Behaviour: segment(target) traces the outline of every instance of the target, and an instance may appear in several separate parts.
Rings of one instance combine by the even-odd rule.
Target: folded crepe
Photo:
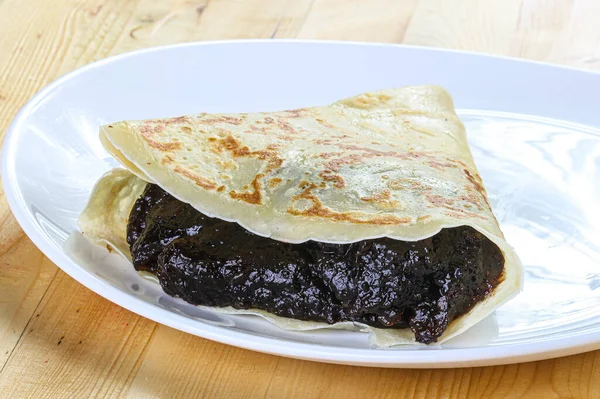
[[[100,128],[101,144],[126,168],[110,171],[98,182],[78,223],[82,233],[93,241],[108,244],[133,261],[135,269],[156,275],[166,293],[218,312],[257,314],[285,329],[354,328],[371,333],[371,342],[382,347],[408,343],[441,343],[473,326],[519,292],[522,284],[522,266],[513,249],[507,244],[491,209],[487,195],[468,146],[464,126],[456,115],[450,94],[437,86],[414,86],[362,94],[327,106],[266,113],[202,114],[177,118],[119,122]]]

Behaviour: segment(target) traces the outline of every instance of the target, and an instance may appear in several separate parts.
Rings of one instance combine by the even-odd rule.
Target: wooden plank
[[[593,0],[561,0],[551,4],[547,1],[537,0],[546,7],[538,5],[537,9],[532,8],[528,10],[529,20],[522,19],[519,29],[522,45],[519,53],[513,53],[514,55],[589,69],[600,70],[600,30],[598,26],[598,15],[600,15],[600,2]],[[537,47],[551,48],[546,54],[541,54]],[[529,4],[535,2],[533,0],[529,0]],[[553,38],[551,31],[555,32]]]
[[[440,0],[420,0],[414,12],[404,38],[404,43],[446,48],[461,49],[488,53],[507,54],[510,50],[518,21],[522,0],[506,0],[502,1],[486,0],[464,0],[459,2]]]
[[[509,0],[500,2],[493,0],[467,0],[459,2],[440,0],[420,0],[405,34],[403,43],[475,51],[526,58],[569,65],[583,68],[600,69],[600,30],[597,23],[597,17],[600,13],[600,2],[593,0]]]
[[[137,373],[126,396],[131,398],[148,397],[166,397],[175,398],[196,397],[255,398],[264,396],[275,368],[280,361],[278,357],[253,352],[201,339],[163,326],[158,326],[147,347],[143,363]]]
[[[310,10],[298,35],[299,38],[308,38],[367,41],[400,43],[403,39],[405,31],[418,0],[376,0],[372,1],[356,0],[315,0],[311,5]]]
[[[593,381],[600,377],[600,356],[598,352],[546,361],[494,367],[439,370],[411,370],[352,367],[316,363],[276,357],[247,351],[205,341],[159,325],[147,349],[143,365],[138,372],[128,392],[129,397],[139,397],[149,393],[154,397],[187,397],[212,397],[219,393],[224,397],[315,398],[337,397],[354,398],[372,397],[391,398],[449,398],[528,397],[532,398],[573,397],[595,397],[600,391]],[[187,354],[185,360],[173,353]],[[163,343],[167,340],[176,344],[167,346]],[[174,384],[174,379],[181,383]]]
[[[10,213],[5,199],[0,193],[0,322],[0,371],[8,359],[21,336],[47,288],[56,273],[57,267],[44,257],[24,234]]]
[[[127,387],[140,364],[139,360],[156,323],[138,316],[99,297],[61,272],[57,276],[27,327],[0,375],[0,397],[10,398],[17,397],[72,397],[117,396]]]

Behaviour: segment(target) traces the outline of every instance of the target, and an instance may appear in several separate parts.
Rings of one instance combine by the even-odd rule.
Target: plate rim
[[[81,284],[106,299],[134,313],[175,329],[221,343],[265,353],[299,359],[350,365],[409,368],[438,368],[487,366],[548,359],[600,349],[600,338],[596,332],[590,332],[533,343],[524,343],[467,348],[449,348],[437,347],[438,350],[402,350],[402,346],[392,349],[372,349],[339,347],[292,341],[283,338],[260,336],[216,326],[197,320],[191,326],[188,318],[138,298],[112,285],[82,268],[60,248],[50,241],[33,220],[30,212],[26,207],[16,178],[15,157],[18,140],[24,123],[38,105],[65,82],[88,71],[119,60],[147,53],[166,51],[184,47],[225,46],[232,45],[277,43],[344,46],[376,46],[450,53],[504,60],[574,71],[598,77],[600,72],[526,59],[469,51],[401,44],[330,40],[276,39],[240,39],[230,40],[191,42],[151,47],[123,53],[88,64],[63,75],[40,90],[21,108],[10,124],[5,135],[2,147],[0,171],[5,197],[16,220],[30,239],[54,264]]]

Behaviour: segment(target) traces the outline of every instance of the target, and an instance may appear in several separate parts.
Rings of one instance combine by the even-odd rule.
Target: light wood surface
[[[226,346],[195,337],[149,321],[106,301],[67,276],[41,254],[19,228],[1,194],[0,199],[0,398],[84,397],[271,397],[417,398],[434,397],[524,397],[541,398],[600,397],[600,351],[546,361],[497,367],[439,370],[395,370],[338,366],[281,358]],[[35,92],[59,76],[89,62],[128,50],[187,41],[239,38],[317,38],[405,43],[470,50],[535,59],[590,69],[600,69],[600,0],[587,0],[180,0],[0,0],[0,131],[3,136],[15,113]]]

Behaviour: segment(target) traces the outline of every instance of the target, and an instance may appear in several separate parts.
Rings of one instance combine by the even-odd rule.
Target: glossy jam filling
[[[130,213],[127,234],[135,268],[156,274],[165,292],[193,304],[221,307],[230,306],[240,309],[261,309],[282,317],[330,323],[353,321],[380,328],[411,328],[418,342],[427,343],[435,342],[452,320],[464,313],[490,293],[502,276],[504,261],[500,250],[484,236],[470,227],[445,228],[433,237],[415,242],[407,242],[384,238],[362,241],[350,244],[331,244],[311,241],[299,244],[285,243],[253,234],[237,224],[207,217],[189,205],[176,199],[155,185],[149,184]]]

